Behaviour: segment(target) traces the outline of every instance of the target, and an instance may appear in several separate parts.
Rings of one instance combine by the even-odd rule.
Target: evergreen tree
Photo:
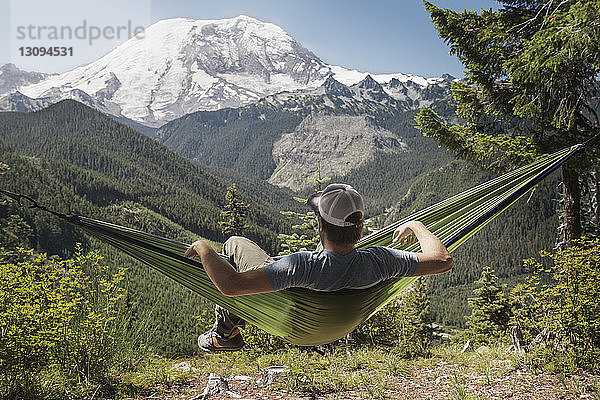
[[[467,300],[472,309],[471,315],[465,317],[468,328],[465,333],[467,337],[477,342],[491,342],[505,335],[507,330],[511,314],[511,310],[508,299],[498,282],[498,278],[490,267],[485,267],[482,272],[481,278],[475,282],[478,286],[473,292],[476,296]]]
[[[32,228],[25,222],[21,216],[13,214],[5,218],[0,218],[0,247],[7,249],[14,249],[18,247],[27,248],[30,244],[30,240],[33,234]]]
[[[423,355],[427,353],[433,339],[432,316],[430,310],[430,301],[428,288],[423,278],[419,278],[409,291],[402,298],[402,307],[400,314],[400,324],[398,330],[398,347],[403,348],[407,356]]]
[[[292,226],[292,230],[296,231],[291,234],[278,233],[278,238],[281,244],[282,251],[278,255],[287,255],[299,251],[314,250],[318,245],[320,240],[316,215],[312,210],[304,213],[290,211],[282,211],[281,214],[295,219],[300,222]],[[320,162],[318,162],[318,176],[313,180],[315,184],[315,191],[322,191],[322,186],[332,179],[328,177],[324,178],[321,175]],[[308,200],[298,197],[293,197],[298,203],[306,204]]]
[[[0,218],[0,247],[7,249],[14,249],[17,247],[21,247],[25,248],[29,246],[33,231],[31,227],[25,222],[21,216],[14,214],[6,216],[8,218]],[[0,177],[10,171],[10,167],[6,164],[0,161]],[[3,195],[1,196],[6,199],[0,200],[0,207],[6,207],[9,202],[8,198]]]
[[[241,235],[245,229],[249,227],[247,223],[247,214],[249,206],[239,199],[236,183],[227,188],[225,199],[228,203],[224,206],[225,210],[220,213],[222,221],[218,223],[221,229],[224,234],[237,235]]]
[[[281,214],[292,218],[300,222],[292,226],[294,232],[290,234],[282,233],[278,234],[281,250],[278,255],[287,255],[299,251],[303,251],[314,250],[317,246],[320,240],[318,232],[318,224],[316,215],[312,210],[305,213],[290,211],[282,211]],[[306,204],[306,200],[300,198],[294,197],[298,202]]]
[[[597,98],[599,93],[598,76],[600,69],[600,7],[598,2],[582,0],[549,1],[543,0],[499,0],[504,7],[497,11],[485,10],[479,14],[471,11],[458,12],[438,8],[426,1],[425,6],[441,36],[451,46],[451,53],[456,54],[466,67],[466,82],[455,82],[452,88],[457,107],[457,115],[465,122],[464,126],[446,124],[434,111],[428,108],[422,109],[417,117],[418,126],[426,134],[434,137],[445,147],[455,152],[459,157],[479,163],[489,168],[504,168],[525,163],[538,154],[552,152],[564,147],[583,142],[597,134],[600,127]],[[586,154],[575,161],[563,165],[563,207],[561,237],[562,243],[567,244],[583,233],[582,206],[592,205],[584,196],[597,197],[597,179],[592,171],[598,171],[599,148],[589,145]],[[598,230],[598,220],[592,230]]]

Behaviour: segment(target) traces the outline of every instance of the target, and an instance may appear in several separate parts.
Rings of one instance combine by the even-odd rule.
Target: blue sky
[[[462,66],[455,57],[448,54],[448,48],[438,36],[420,0],[373,0],[369,2],[354,0],[223,0],[217,1],[177,0],[164,1],[152,0],[94,0],[55,0],[51,1],[29,0],[0,0],[0,65],[11,61],[24,69],[48,72],[60,72],[93,61],[128,38],[97,39],[90,43],[90,38],[69,40],[62,38],[51,41],[28,36],[23,38],[24,26],[69,26],[74,29],[85,24],[86,30],[93,26],[103,28],[109,26],[144,26],[165,18],[184,17],[199,19],[215,19],[232,17],[243,14],[276,24],[327,63],[374,73],[404,72],[425,76],[438,76],[445,72],[462,78]],[[54,57],[27,57],[20,54],[20,47],[49,45],[73,47],[74,56]],[[479,10],[483,8],[499,8],[498,2],[490,0],[431,0],[435,4],[443,8]]]

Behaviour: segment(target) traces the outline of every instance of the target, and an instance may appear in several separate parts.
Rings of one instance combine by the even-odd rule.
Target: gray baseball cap
[[[364,217],[364,204],[361,196],[352,186],[345,184],[330,184],[321,192],[317,192],[309,197],[306,203],[326,221],[334,225],[342,227],[355,226],[353,222],[347,222],[346,218],[350,215],[356,212],[360,212]]]

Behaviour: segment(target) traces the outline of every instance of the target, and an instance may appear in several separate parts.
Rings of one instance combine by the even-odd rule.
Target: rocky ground
[[[510,360],[495,360],[470,367],[460,361],[422,360],[409,364],[404,364],[396,371],[389,371],[383,374],[370,368],[359,369],[353,372],[355,385],[348,385],[336,389],[334,385],[320,385],[315,382],[319,379],[289,368],[276,368],[276,374],[269,373],[269,369],[259,372],[244,374],[217,375],[208,373],[194,373],[194,368],[184,362],[173,366],[190,370],[191,376],[174,384],[150,386],[143,399],[211,399],[215,400],[232,399],[284,399],[288,400],[305,399],[545,399],[600,399],[600,373],[583,372],[574,374],[535,372],[529,369],[516,369],[509,365]],[[305,380],[313,378],[313,385]]]

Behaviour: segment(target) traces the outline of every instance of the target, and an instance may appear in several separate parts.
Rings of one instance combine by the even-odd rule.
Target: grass
[[[168,387],[195,377],[204,376],[212,372],[223,376],[244,375],[255,375],[274,365],[286,365],[289,373],[272,386],[273,390],[320,395],[333,395],[351,391],[359,391],[365,398],[376,399],[390,398],[386,393],[393,388],[394,382],[410,379],[417,370],[431,381],[449,382],[455,399],[472,399],[468,392],[466,383],[476,377],[478,383],[491,386],[496,379],[514,368],[516,359],[504,346],[486,350],[485,354],[474,352],[461,353],[461,346],[444,345],[434,348],[430,356],[411,359],[403,358],[400,352],[392,348],[363,347],[347,349],[341,346],[323,355],[307,348],[291,347],[271,353],[243,352],[220,354],[209,354],[183,359],[151,358],[140,364],[136,371],[123,375],[123,380],[131,385],[146,388],[158,385]],[[172,366],[185,360],[195,370],[189,371],[173,370]],[[450,370],[451,379],[446,379]]]
[[[135,387],[146,389],[157,386],[169,388],[190,379],[212,373],[225,376],[257,374],[274,365],[284,365],[288,367],[289,373],[275,384],[272,388],[286,391],[318,394],[339,393],[351,390],[358,390],[366,394],[367,398],[382,399],[387,388],[388,377],[408,377],[411,373],[411,361],[404,359],[385,349],[371,348],[361,348],[348,351],[344,348],[334,349],[331,353],[322,354],[296,347],[271,353],[245,352],[200,355],[195,357],[176,359],[153,356],[138,364],[134,371],[121,374],[121,379],[127,387]],[[172,367],[184,361],[190,365],[190,370],[179,370]]]
[[[409,359],[403,358],[401,349],[365,346],[350,348],[343,346],[332,347],[324,354],[310,348],[290,347],[272,352],[245,351],[233,353],[207,354],[181,358],[169,358],[153,355],[141,358],[137,362],[114,368],[112,375],[118,383],[117,398],[175,397],[184,388],[191,390],[202,390],[203,384],[199,384],[212,372],[227,378],[240,375],[250,376],[254,383],[271,366],[279,365],[287,367],[288,373],[278,379],[267,389],[274,397],[291,395],[306,398],[342,399],[351,397],[367,399],[386,399],[401,398],[415,391],[427,393],[434,398],[469,400],[494,398],[493,394],[503,389],[504,393],[521,393],[537,386],[535,371],[526,372],[523,356],[511,352],[506,345],[483,347],[462,353],[462,345],[443,344],[433,348],[428,356]],[[583,379],[567,374],[551,374],[543,371],[545,382],[554,385],[552,393],[568,398],[584,398],[600,400],[600,376]],[[58,381],[52,383],[53,377],[49,374],[45,385],[57,385],[51,392],[62,392]],[[182,364],[187,368],[173,368]],[[94,393],[87,393],[85,397],[89,397]]]

